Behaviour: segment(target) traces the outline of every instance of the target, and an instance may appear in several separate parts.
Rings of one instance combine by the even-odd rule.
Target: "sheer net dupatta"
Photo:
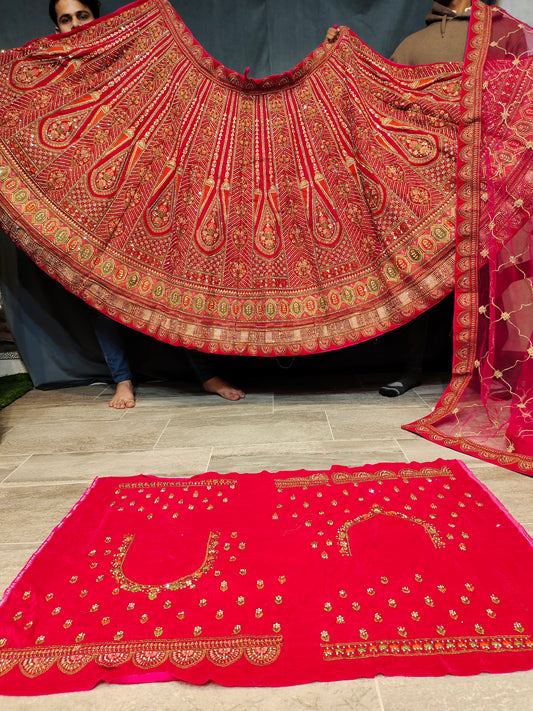
[[[477,1],[474,6],[464,72],[462,107],[464,119],[459,141],[457,249],[456,264],[455,349],[452,381],[432,415],[405,427],[431,440],[511,469],[533,476],[533,287],[532,282],[533,212],[533,28],[517,21],[498,8],[490,8]]]

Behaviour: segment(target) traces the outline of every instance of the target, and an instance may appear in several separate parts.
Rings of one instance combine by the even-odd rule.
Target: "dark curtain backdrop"
[[[250,65],[252,77],[266,76],[292,68],[321,43],[328,27],[334,25],[347,25],[374,49],[388,57],[400,41],[408,34],[424,26],[424,17],[433,4],[430,0],[173,0],[172,4],[197,39],[213,57],[228,67],[242,72]],[[53,27],[48,17],[48,0],[0,0],[0,48],[19,47],[30,40],[53,32]],[[102,16],[128,4],[118,0],[102,0]]]
[[[370,46],[384,56],[389,56],[404,37],[424,26],[424,19],[432,4],[431,0],[173,0],[172,4],[205,50],[223,64],[242,73],[250,66],[250,76],[260,77],[283,72],[295,66],[321,43],[329,25],[347,25]],[[2,235],[0,246],[2,291],[8,322],[22,357],[35,385],[46,386],[103,378],[108,376],[87,316],[87,307],[43,274]],[[53,26],[48,16],[48,0],[0,0],[0,49],[20,46],[34,38],[53,33]],[[142,345],[132,349],[135,353],[150,353],[160,367],[165,361],[180,360],[179,355],[143,337]],[[103,0],[102,15],[115,11],[126,3],[119,0]],[[153,372],[154,368],[140,360],[139,368]]]

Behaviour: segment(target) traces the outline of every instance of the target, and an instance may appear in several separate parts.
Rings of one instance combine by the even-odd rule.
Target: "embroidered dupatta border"
[[[474,374],[478,331],[479,288],[478,277],[479,232],[481,196],[480,182],[482,153],[481,143],[482,135],[481,117],[483,72],[492,30],[492,9],[479,0],[474,0],[468,45],[463,72],[461,107],[462,115],[459,131],[458,163],[456,257],[456,288],[454,318],[454,353],[452,379],[431,415],[401,427],[431,441],[461,452],[522,473],[533,474],[533,460],[531,456],[505,452],[495,448],[443,433],[437,427],[438,423],[447,416],[453,415]]]

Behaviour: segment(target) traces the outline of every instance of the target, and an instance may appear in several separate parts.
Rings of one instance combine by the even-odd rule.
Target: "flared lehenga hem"
[[[321,46],[294,69],[282,75],[255,80],[230,72],[206,54],[165,0],[143,0],[69,35],[45,38],[2,55],[0,69],[6,79],[0,135],[0,192],[4,230],[48,273],[88,303],[118,321],[167,342],[210,352],[271,356],[332,350],[371,338],[408,321],[450,293],[454,283],[455,165],[460,68],[456,63],[408,69],[384,60],[344,27],[334,49]]]

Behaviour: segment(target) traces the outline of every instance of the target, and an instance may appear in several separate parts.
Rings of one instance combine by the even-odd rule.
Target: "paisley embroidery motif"
[[[422,136],[396,134],[394,137],[396,142],[409,158],[412,161],[418,165],[429,163],[437,157],[438,153],[437,145],[435,139],[429,134]]]
[[[114,194],[118,190],[127,158],[128,157],[123,154],[110,159],[104,163],[96,166],[89,174],[89,184],[92,194],[96,197],[109,197]]]
[[[20,89],[27,89],[35,87],[38,83],[47,79],[52,73],[56,67],[52,64],[48,65],[38,60],[31,61],[23,60],[19,62],[15,62],[12,68],[10,78],[11,83],[16,87]]]
[[[371,338],[440,300],[453,285],[453,201],[459,105],[456,98],[443,98],[441,88],[457,83],[461,68],[450,65],[445,70],[393,68],[346,29],[330,54],[320,48],[288,74],[255,81],[227,70],[205,54],[165,0],[145,0],[64,39],[45,38],[26,48],[24,58],[14,51],[0,55],[3,77],[19,77],[5,82],[0,119],[0,169],[9,173],[0,184],[0,203],[6,207],[6,227],[15,241],[66,286],[93,304],[95,289],[100,293],[99,307],[155,338],[225,353],[268,355],[326,350]],[[433,227],[447,221],[451,226],[445,240],[428,242]],[[425,174],[415,169],[429,161],[432,167]],[[39,227],[56,222],[53,235]],[[391,273],[401,261],[405,268]]]
[[[196,243],[201,250],[207,254],[212,254],[220,250],[224,244],[225,240],[221,226],[220,214],[214,206],[206,215],[196,231],[195,236]]]
[[[164,193],[147,212],[146,221],[148,227],[152,233],[163,234],[169,232],[172,226],[172,220],[174,197],[174,190],[171,188]]]
[[[70,142],[73,135],[77,129],[78,125],[77,117],[58,117],[49,119],[42,124],[40,130],[40,137],[43,143],[51,147],[67,146]]]
[[[332,204],[327,202],[321,196],[318,191],[314,191],[312,199],[312,213],[313,219],[312,228],[312,232],[316,241],[325,246],[332,247],[338,242],[341,232],[339,221],[335,214],[335,209]]]
[[[270,191],[266,201],[263,194],[257,190],[255,204],[256,215],[255,226],[255,238],[254,243],[257,250],[264,257],[271,258],[277,255],[281,247],[280,220],[279,214],[277,214],[276,201],[277,195],[275,191]]]

